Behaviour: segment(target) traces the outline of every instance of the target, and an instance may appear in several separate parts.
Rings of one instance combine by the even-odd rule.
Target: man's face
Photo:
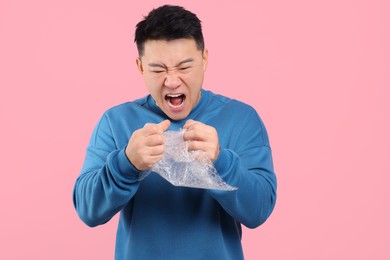
[[[191,39],[178,39],[169,41],[163,40],[149,40],[145,42],[143,55],[137,59],[137,65],[144,78],[146,85],[159,108],[172,120],[180,120],[187,117],[198,102],[200,98],[204,75],[206,68],[208,55],[207,50],[203,52],[197,48],[195,40]]]

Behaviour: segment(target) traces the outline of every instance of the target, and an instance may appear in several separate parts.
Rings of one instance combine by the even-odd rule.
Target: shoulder
[[[210,96],[209,100],[210,104],[217,106],[220,106],[223,110],[227,110],[230,114],[231,113],[242,115],[244,113],[257,114],[256,110],[251,106],[243,102],[220,94],[216,94],[210,91],[205,91]]]
[[[146,121],[151,121],[157,116],[149,109],[147,101],[147,96],[142,98],[132,101],[122,103],[114,106],[106,110],[101,117],[99,124],[99,127],[108,127],[113,130],[123,131],[123,129],[128,129],[125,131],[129,131],[133,129],[137,129],[143,127]]]
[[[109,117],[121,115],[125,115],[131,113],[132,115],[135,111],[144,110],[145,110],[147,105],[147,96],[145,96],[145,97],[131,101],[125,102],[114,106],[108,109],[104,112],[104,115]]]

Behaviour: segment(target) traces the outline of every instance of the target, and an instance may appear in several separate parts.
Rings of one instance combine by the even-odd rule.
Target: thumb
[[[171,123],[169,120],[165,120],[161,122],[157,125],[163,130],[163,132],[167,130]]]

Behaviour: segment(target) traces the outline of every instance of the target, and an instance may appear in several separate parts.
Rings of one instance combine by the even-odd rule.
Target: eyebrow
[[[148,66],[151,67],[167,68],[167,66],[162,64],[156,63],[148,63]],[[175,66],[173,67],[178,67],[184,64],[184,63],[193,62],[194,60],[193,58],[189,58],[187,59],[186,59],[180,62]]]

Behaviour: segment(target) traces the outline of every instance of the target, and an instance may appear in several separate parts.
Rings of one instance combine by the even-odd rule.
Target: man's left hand
[[[189,119],[185,124],[183,128],[186,129],[183,137],[184,141],[188,141],[188,147],[189,151],[198,150],[204,151],[209,159],[213,162],[217,159],[219,154],[220,148],[219,143],[218,134],[215,128],[211,126]]]

